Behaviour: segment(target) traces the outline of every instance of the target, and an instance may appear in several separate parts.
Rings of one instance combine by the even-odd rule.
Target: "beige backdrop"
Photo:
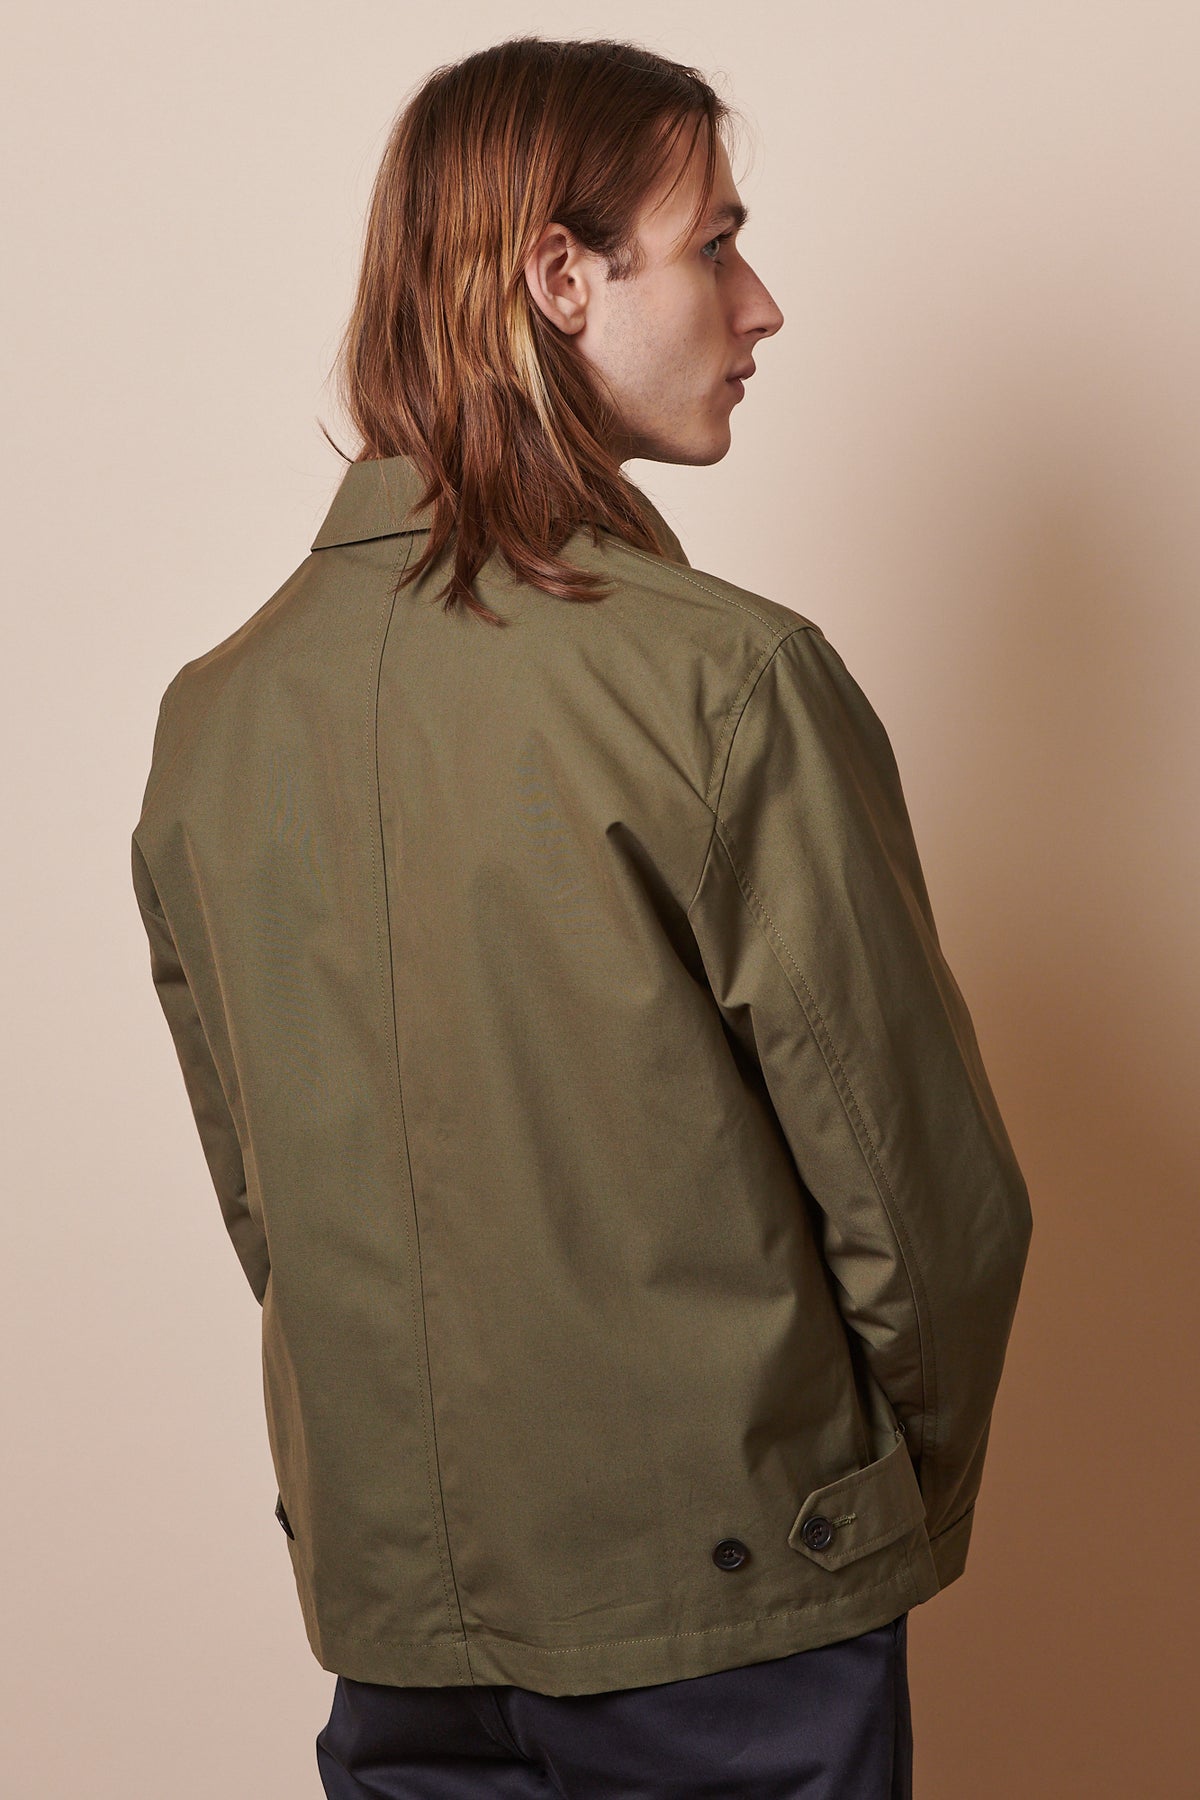
[[[734,421],[733,451],[711,470],[630,465],[678,529],[694,563],[782,601],[822,624],[878,707],[896,745],[938,920],[1033,1194],[1035,1232],[966,1578],[910,1619],[918,1800],[1182,1800],[1200,1793],[1196,1737],[1197,972],[1200,373],[1200,10],[1185,1],[803,2],[771,11],[704,0],[414,7],[363,0],[208,0],[202,6],[44,1],[13,22],[0,118],[8,144],[6,395],[5,1212],[2,1767],[4,1789],[27,1800],[317,1800],[312,1742],[333,1691],[303,1639],[262,1423],[257,1311],[227,1242],[150,974],[128,866],[158,698],[169,677],[258,608],[304,556],[342,470],[316,423],[342,433],[324,382],[352,292],[365,198],[394,110],[430,68],[511,33],[633,36],[713,73],[755,126],[735,173],[754,217],[742,244],[787,314]]]

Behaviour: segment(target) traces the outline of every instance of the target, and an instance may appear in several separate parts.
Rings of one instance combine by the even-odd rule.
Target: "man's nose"
[[[761,287],[761,300],[757,329],[765,336],[775,335],[784,323],[784,315],[766,288]]]
[[[742,329],[755,332],[762,336],[770,336],[778,332],[784,322],[784,316],[766,287],[753,271],[749,271],[753,291],[745,297],[742,308]]]

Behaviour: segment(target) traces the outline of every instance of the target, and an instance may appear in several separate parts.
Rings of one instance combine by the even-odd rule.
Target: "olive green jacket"
[[[446,613],[435,598],[448,564],[390,597],[430,523],[409,461],[350,465],[309,557],[240,629],[182,667],[163,694],[131,864],[153,972],[227,1230],[261,1309],[266,1416],[286,1540],[312,1649],[324,1668],[373,1683],[522,1685],[553,1695],[653,1684],[779,1656],[865,1631],[928,1599],[963,1572],[998,1384],[1031,1235],[1030,1204],[959,991],[941,952],[886,730],[820,628],[786,606],[691,568],[664,522],[662,558],[585,529],[564,552],[614,585],[600,603],[568,603],[516,580],[496,556],[475,585],[508,627]]]

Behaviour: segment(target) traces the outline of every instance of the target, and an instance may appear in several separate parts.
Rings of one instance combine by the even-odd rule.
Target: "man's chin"
[[[726,424],[703,435],[697,432],[693,438],[644,447],[635,453],[639,460],[689,466],[709,466],[722,460],[731,447],[731,429]]]

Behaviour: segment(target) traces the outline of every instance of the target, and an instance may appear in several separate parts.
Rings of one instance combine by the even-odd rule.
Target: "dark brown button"
[[[726,1538],[717,1544],[712,1553],[712,1560],[721,1569],[731,1571],[743,1565],[749,1558],[750,1554],[745,1544],[735,1538]]]
[[[817,1550],[827,1549],[833,1540],[835,1528],[827,1518],[821,1515],[814,1515],[805,1522],[801,1534],[804,1541],[809,1548]]]
[[[291,1527],[280,1495],[277,1501],[275,1516],[286,1534],[290,1539],[294,1539],[294,1533]]]

